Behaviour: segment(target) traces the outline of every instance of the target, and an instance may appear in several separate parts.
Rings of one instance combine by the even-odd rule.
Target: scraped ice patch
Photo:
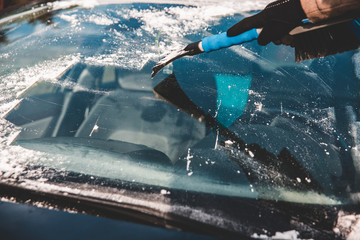
[[[10,54],[6,53],[2,54],[0,54],[0,59],[5,59],[9,58]]]
[[[313,119],[313,122],[317,124],[322,130],[324,132],[330,135],[333,135],[334,131],[336,128],[336,124],[335,109],[332,107],[328,107],[330,108],[320,109],[315,109],[314,108],[313,113],[317,113],[314,115],[319,116],[315,119]]]
[[[84,8],[92,8],[100,4],[99,3],[99,2],[95,0],[66,0],[62,1],[57,1],[50,3],[48,3],[48,7],[49,6],[55,11],[59,10],[66,9],[77,6]]]
[[[275,235],[270,237],[264,234],[259,234],[261,235],[256,234],[256,233],[251,236],[251,237],[255,239],[270,240],[298,240],[299,232],[298,232],[295,230],[289,230],[291,231],[281,232],[276,232]]]
[[[71,23],[71,26],[74,27],[78,25],[79,25],[79,21],[76,16],[77,15],[73,15],[61,14],[59,17],[64,20]]]
[[[146,53],[142,51],[138,52],[139,53],[134,52],[130,53],[131,52],[123,52],[119,49],[119,53],[103,54],[96,55],[89,57],[85,57],[84,59],[84,63],[91,65],[109,65],[132,70],[139,70],[143,68],[148,62],[149,60],[154,59],[156,55],[153,53]]]
[[[171,192],[166,190],[167,189],[161,189],[160,194],[164,195],[168,195],[172,193]]]
[[[351,126],[351,134],[353,137],[355,145],[351,150],[351,153],[354,160],[354,166],[357,173],[356,175],[357,177],[355,181],[358,182],[359,182],[360,174],[360,123],[359,121],[355,121]]]
[[[360,51],[357,51],[357,53],[353,55],[352,59],[355,66],[354,68],[357,78],[359,78],[360,80],[360,68],[356,66],[360,66]]]
[[[215,0],[138,0],[140,1],[132,0],[104,0],[100,1],[92,0],[66,0],[62,1],[58,1],[51,3],[47,3],[52,5],[54,10],[66,9],[74,6],[78,6],[86,8],[91,8],[98,5],[117,4],[145,3],[166,4],[178,4],[198,6],[211,5],[222,5],[231,7],[238,10],[248,11],[251,10],[259,10],[265,7],[269,3],[273,0],[245,0],[240,2],[240,4],[238,0],[227,0],[223,1]],[[239,6],[241,4],[241,10]]]
[[[104,26],[115,24],[115,23],[120,21],[119,19],[112,17],[100,12],[95,12],[89,15],[85,15],[65,14],[65,13],[60,15],[59,17],[64,20],[71,23],[72,27],[80,25],[80,23],[93,23],[97,25]]]
[[[103,15],[99,16],[95,15],[91,15],[89,18],[89,22],[92,22],[98,25],[110,25],[115,23],[115,21]]]
[[[253,51],[249,50],[242,46],[233,46],[235,47],[231,48],[232,50],[240,56],[241,56],[251,61],[259,61],[260,55],[257,53]]]
[[[70,22],[77,22],[76,15],[71,15],[61,14],[59,17],[64,20]]]
[[[79,61],[79,56],[66,56],[55,60],[47,61],[42,62],[31,67],[22,68],[15,72],[4,76],[2,76],[2,80],[0,83],[1,92],[0,95],[0,103],[2,102],[6,103],[17,96],[18,94],[37,81],[41,79],[50,79],[54,80],[68,67],[75,63]],[[4,114],[4,112],[0,112],[0,116]],[[2,110],[7,111],[6,108]]]
[[[341,201],[332,198],[323,194],[319,194],[314,192],[306,192],[286,191],[281,191],[278,197],[283,200],[290,202],[298,202],[312,204],[328,205],[332,205],[341,204]],[[307,178],[306,181],[312,180]]]
[[[333,231],[338,234],[343,238],[349,240],[356,240],[360,239],[360,214],[349,214],[343,211],[339,211],[338,216],[337,223]]]

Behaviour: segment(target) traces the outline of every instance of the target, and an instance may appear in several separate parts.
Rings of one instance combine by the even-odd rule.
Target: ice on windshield
[[[79,54],[89,62],[97,64],[115,64],[127,68],[140,69],[149,59],[158,57],[162,53],[167,52],[174,48],[178,47],[189,41],[185,36],[191,34],[205,33],[206,29],[217,23],[224,16],[231,16],[239,12],[262,8],[269,1],[243,1],[241,5],[233,1],[225,2],[221,5],[212,3],[204,5],[199,2],[194,2],[195,6],[177,6],[163,5],[159,7],[143,7],[139,5],[135,7],[114,7],[110,8],[101,5],[95,1],[63,1],[59,2],[48,3],[48,8],[54,10],[44,17],[44,25],[41,18],[28,24],[23,22],[13,27],[4,27],[5,32],[3,41],[11,44],[1,48],[0,57],[7,60],[8,64],[15,64],[15,67],[24,67],[46,59],[52,59],[69,54]],[[34,61],[26,62],[30,54],[36,55],[38,59]],[[31,46],[40,42],[37,48],[45,50],[36,52]],[[61,9],[71,8],[77,5],[84,7],[65,11]],[[95,52],[87,50],[99,47]],[[96,40],[90,37],[96,35]]]
[[[7,118],[1,120],[1,172],[3,178],[26,180],[29,176],[44,179],[41,166],[56,169],[61,172],[75,172],[87,175],[144,184],[231,196],[272,198],[293,201],[334,204],[345,194],[341,189],[353,187],[357,175],[354,167],[358,161],[357,80],[354,63],[359,62],[358,54],[351,53],[297,64],[293,64],[294,54],[290,48],[269,46],[263,49],[251,43],[206,55],[181,59],[166,68],[154,80],[150,78],[151,68],[163,54],[209,35],[221,32],[249,13],[264,6],[268,1],[219,2],[205,5],[199,3],[192,6],[159,4],[89,5],[75,8],[73,1],[65,3],[50,3],[54,11],[43,18],[5,25],[0,45],[1,77],[0,112]],[[151,89],[170,74],[174,74],[181,87],[190,99],[207,113],[221,121],[250,146],[245,155],[227,138],[173,106],[155,97]],[[253,157],[258,146],[266,150],[271,160],[265,163]],[[287,163],[279,163],[275,159],[288,159]],[[237,92],[242,93],[233,98],[226,97]]]

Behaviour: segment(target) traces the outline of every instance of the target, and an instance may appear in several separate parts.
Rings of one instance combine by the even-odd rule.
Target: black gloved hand
[[[264,46],[273,41],[276,44],[285,43],[283,37],[288,35],[288,32],[295,27],[301,24],[301,22],[306,16],[302,8],[299,0],[280,0],[271,3],[262,11],[255,15],[244,19],[228,29],[227,34],[229,37],[236,36],[246,31],[250,30],[254,28],[263,28],[257,40],[259,44]]]

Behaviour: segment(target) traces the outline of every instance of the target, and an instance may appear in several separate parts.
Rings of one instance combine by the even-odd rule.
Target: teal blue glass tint
[[[245,76],[239,76],[225,75],[215,74],[215,78],[217,90],[217,103],[218,109],[216,119],[225,126],[228,127],[234,123],[242,114],[246,106],[248,99],[248,95],[251,82],[251,75]]]

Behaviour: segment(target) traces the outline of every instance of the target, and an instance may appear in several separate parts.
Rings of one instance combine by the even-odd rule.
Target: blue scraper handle
[[[157,63],[152,69],[153,71],[151,77],[153,77],[163,68],[168,64],[184,56],[191,56],[199,54],[205,52],[209,52],[236,45],[240,44],[254,40],[258,38],[260,29],[252,29],[248,31],[236,36],[232,37],[228,37],[226,32],[208,37],[205,38],[201,41],[195,42],[188,45],[185,48],[170,54]]]
[[[204,38],[201,42],[202,47],[205,52],[209,52],[221,49],[222,48],[226,48],[234,45],[238,45],[247,42],[249,42],[258,38],[259,34],[257,29],[252,29],[248,31],[236,36],[232,37],[228,37],[226,32],[208,37]]]

